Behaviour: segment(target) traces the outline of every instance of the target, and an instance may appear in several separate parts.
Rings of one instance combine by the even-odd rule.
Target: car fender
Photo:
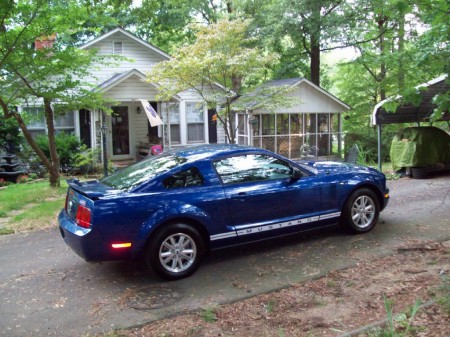
[[[180,219],[184,219],[184,221],[193,221],[202,226],[204,232],[209,233],[204,224],[211,221],[211,216],[197,206],[177,201],[173,201],[165,204],[151,215],[143,224],[138,232],[136,242],[140,243],[134,248],[138,251],[141,251],[145,246],[151,236],[162,226],[167,223]]]
[[[369,177],[365,177],[362,179],[355,180],[351,178],[348,182],[348,186],[350,186],[351,187],[347,194],[346,198],[341,200],[341,203],[340,208],[342,209],[353,192],[361,188],[368,188],[371,190],[377,195],[380,207],[381,208],[382,208],[383,202],[383,191],[380,190],[380,186]]]

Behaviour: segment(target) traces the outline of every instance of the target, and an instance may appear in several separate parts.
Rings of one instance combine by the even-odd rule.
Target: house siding
[[[154,101],[157,94],[157,91],[155,87],[149,83],[144,82],[140,77],[136,76],[132,76],[127,79],[116,85],[105,92],[104,95],[107,98],[113,99],[119,101],[132,101],[140,99],[145,99],[150,101]]]
[[[274,113],[340,113],[348,110],[344,106],[320,91],[314,87],[305,82],[301,82],[293,91],[289,92],[288,96],[299,98],[299,102],[288,108],[283,108],[275,109]],[[257,111],[260,113],[267,113],[269,112],[262,109]]]
[[[107,66],[98,64],[93,67],[92,75],[98,79],[97,83],[101,83],[109,79],[115,74],[123,73],[133,69],[137,69],[144,73],[149,71],[153,65],[162,61],[167,60],[163,56],[119,32],[90,46],[86,49],[97,49],[99,55],[111,55],[113,51],[113,42],[123,42],[123,52],[122,56],[129,60],[111,60],[112,64]]]

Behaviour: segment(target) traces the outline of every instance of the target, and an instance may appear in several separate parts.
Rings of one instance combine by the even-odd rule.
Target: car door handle
[[[248,197],[247,193],[243,192],[241,192],[235,195],[231,196],[231,199],[239,200],[243,200],[247,198]]]

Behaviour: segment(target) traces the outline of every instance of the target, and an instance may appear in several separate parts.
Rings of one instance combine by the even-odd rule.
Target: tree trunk
[[[49,173],[49,181],[51,187],[60,187],[59,172],[59,160],[56,169],[56,174],[55,171],[55,167],[51,161],[47,158],[45,154],[38,145],[32,135],[27,128],[25,123],[20,114],[8,110],[7,104],[0,97],[0,105],[3,110],[5,118],[14,118],[17,122],[27,142],[34,151],[43,164],[46,168]],[[54,131],[53,122],[53,118],[51,124]],[[54,140],[52,144],[55,144]],[[56,149],[56,146],[53,147]]]
[[[311,81],[318,86],[320,86],[320,48],[319,44],[317,40],[316,41],[312,35],[311,38],[311,48],[310,63]]]
[[[321,3],[318,1],[313,1],[312,4],[311,22],[310,41],[310,71],[311,81],[318,86],[320,86],[320,58],[321,52],[320,48],[321,28]]]
[[[54,115],[50,100],[44,97],[44,105],[45,117],[47,126],[48,134],[48,140],[51,163],[50,167],[48,167],[50,187],[60,187],[59,162],[59,158],[56,147],[55,134],[54,119]]]
[[[405,19],[403,15],[400,16],[399,24],[398,51],[399,57],[398,62],[399,66],[398,75],[398,79],[399,91],[403,91],[405,84],[405,72],[403,64],[404,59],[403,55],[404,51],[405,35]]]
[[[381,101],[386,99],[386,95],[385,82],[387,70],[385,60],[384,58],[385,54],[384,24],[387,22],[387,17],[381,15],[378,19],[378,28],[380,36],[379,39],[379,47],[381,59],[380,72],[378,80],[379,81],[380,89],[380,99]]]

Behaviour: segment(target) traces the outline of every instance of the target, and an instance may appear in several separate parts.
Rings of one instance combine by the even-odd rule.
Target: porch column
[[[342,158],[342,115],[340,112],[338,115],[338,153],[341,160]]]

